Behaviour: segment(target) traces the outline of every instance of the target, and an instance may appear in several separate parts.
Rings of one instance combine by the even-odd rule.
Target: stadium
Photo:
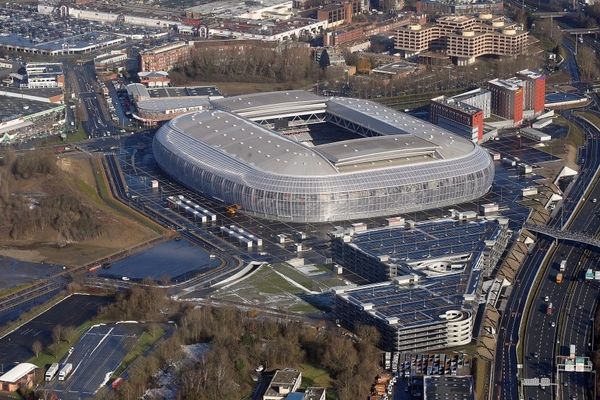
[[[159,166],[169,175],[191,189],[227,204],[238,204],[242,212],[266,219],[293,222],[322,222],[392,215],[454,205],[481,197],[490,189],[494,174],[493,162],[485,150],[469,141],[434,125],[370,101],[347,98],[326,98],[302,91],[287,91],[256,94],[211,100],[213,109],[178,116],[160,128],[153,141],[154,156]]]

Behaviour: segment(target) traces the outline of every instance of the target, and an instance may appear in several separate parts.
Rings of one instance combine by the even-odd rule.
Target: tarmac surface
[[[124,277],[135,280],[141,280],[145,278],[150,278],[158,281],[165,277],[169,277],[173,281],[185,281],[187,277],[217,266],[221,263],[218,259],[210,259],[208,253],[201,248],[193,245],[185,240],[173,240],[156,245],[149,249],[111,264],[108,269],[98,270],[98,276],[120,279]]]
[[[98,390],[106,383],[111,375],[118,367],[125,356],[135,344],[143,331],[143,327],[135,323],[116,323],[118,324],[97,325],[90,328],[73,348],[71,353],[61,362],[61,366],[67,363],[73,364],[73,370],[65,381],[59,381],[56,377],[44,387],[45,392],[57,394],[61,400],[72,400],[93,397]]]
[[[0,339],[0,365],[6,370],[15,363],[23,362],[34,356],[31,345],[38,340],[44,348],[52,343],[52,330],[56,325],[76,327],[95,316],[101,306],[109,304],[111,298],[105,297],[82,295],[71,295],[47,311]]]
[[[0,290],[9,288],[28,283],[36,279],[40,279],[47,278],[61,271],[63,269],[59,266],[50,264],[42,264],[25,262],[6,257],[0,256],[0,275],[2,278],[0,281]]]

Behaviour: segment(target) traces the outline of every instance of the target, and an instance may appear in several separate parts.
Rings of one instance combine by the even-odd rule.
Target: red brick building
[[[447,129],[471,140],[477,143],[483,139],[483,129],[484,113],[482,109],[470,105],[444,96],[440,96],[431,100],[430,109],[430,119],[432,123]]]
[[[353,8],[353,4],[350,2],[345,3],[331,4],[317,10],[317,18],[319,21],[323,21],[327,20],[330,25],[341,24],[349,24],[352,22]]]
[[[495,79],[488,82],[488,88],[491,93],[491,105],[492,113],[504,118],[513,120],[515,126],[523,123],[524,97],[524,89],[520,80],[515,78],[511,78],[506,80]]]
[[[517,73],[516,76],[523,81],[524,93],[524,109],[533,111],[534,115],[538,115],[544,112],[545,96],[545,76],[529,70],[522,70]]]
[[[190,60],[191,54],[190,50],[191,46],[185,42],[176,42],[167,45],[144,51],[140,53],[140,67],[142,72],[151,71],[169,71],[179,64],[185,64]]]
[[[371,36],[394,30],[407,25],[417,23],[426,23],[426,17],[422,15],[409,15],[399,18],[395,18],[376,23],[369,23],[356,26],[342,27],[338,29],[324,33],[324,46],[338,46],[358,40],[363,39],[367,40]]]

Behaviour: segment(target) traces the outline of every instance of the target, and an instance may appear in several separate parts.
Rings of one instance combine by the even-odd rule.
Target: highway
[[[582,280],[582,271],[589,266],[589,260],[598,259],[598,253],[591,257],[586,249],[567,243],[560,243],[551,256],[548,268],[541,277],[540,289],[533,296],[530,311],[526,321],[522,320],[528,297],[539,268],[552,243],[550,239],[540,236],[534,248],[516,276],[515,284],[500,322],[495,370],[494,399],[520,399],[516,349],[522,322],[524,326],[522,378],[554,378],[555,364],[555,355],[567,355],[568,344],[576,344],[579,356],[590,349],[587,345],[591,323],[589,317],[594,311],[599,292],[598,282],[587,283]],[[600,165],[600,161],[596,155],[600,153],[600,133],[593,126],[567,112],[564,116],[577,122],[587,135],[583,166],[580,175],[568,195],[569,200],[563,203],[564,210],[547,225],[560,228],[573,212],[578,199],[582,198],[595,172]],[[593,198],[600,198],[600,185],[594,187],[593,193],[586,199],[580,211],[570,225],[572,230],[597,233],[600,227],[600,221]],[[588,380],[568,375],[561,383],[561,395],[584,399]],[[524,399],[553,399],[552,388],[529,387],[524,389]],[[554,282],[561,259],[567,259],[566,282],[560,286]],[[557,310],[553,316],[546,315],[546,295]],[[555,354],[555,344],[559,352]]]
[[[574,53],[575,47],[575,43],[569,38],[563,35],[562,44],[567,50],[569,55],[565,58],[564,67],[571,76],[571,83],[576,83],[580,81],[580,76],[579,69],[577,65]]]

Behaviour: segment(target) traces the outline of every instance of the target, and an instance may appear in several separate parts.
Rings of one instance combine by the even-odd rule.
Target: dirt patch
[[[89,155],[81,153],[74,153],[56,160],[60,173],[54,176],[44,177],[34,176],[29,179],[19,181],[12,192],[34,200],[38,198],[65,193],[75,196],[83,204],[92,209],[92,217],[101,227],[101,235],[81,240],[67,240],[52,229],[37,230],[25,238],[18,240],[11,239],[8,233],[10,226],[0,226],[0,254],[23,261],[53,263],[70,266],[85,264],[156,238],[158,234],[148,227],[132,219],[125,213],[112,207],[100,197],[95,178],[95,165]]]
[[[76,177],[89,186],[93,188],[95,185],[95,181],[89,157],[86,155],[83,157],[73,156],[63,157],[59,158],[57,163],[60,169]]]
[[[37,263],[44,262],[48,259],[37,250],[31,250],[14,248],[8,247],[10,248],[0,248],[0,255],[3,256],[8,257],[22,261],[37,262]]]

